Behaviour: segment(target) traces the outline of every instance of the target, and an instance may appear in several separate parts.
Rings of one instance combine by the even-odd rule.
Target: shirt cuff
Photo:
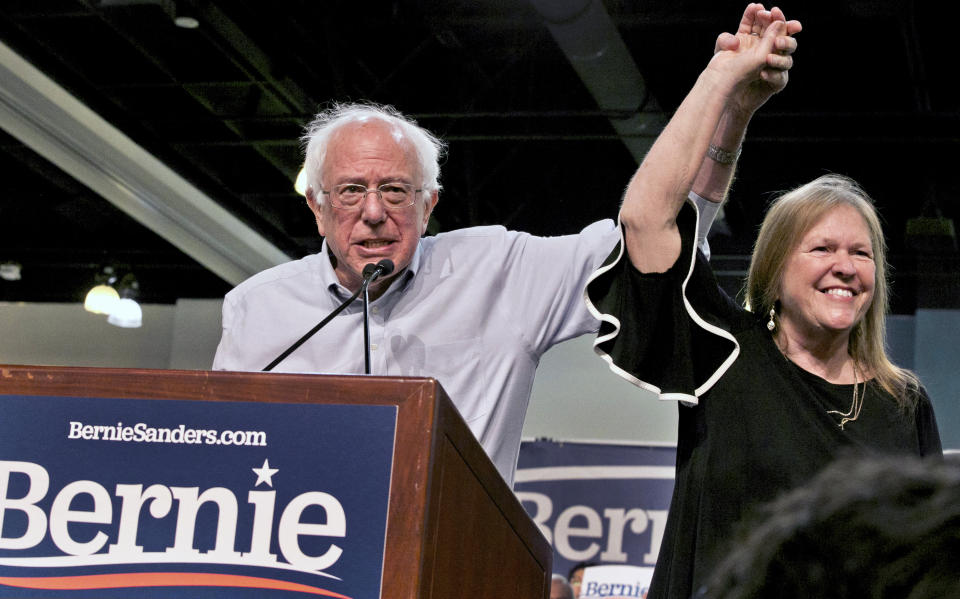
[[[703,197],[691,190],[688,195],[688,199],[696,205],[699,215],[697,231],[697,242],[699,247],[709,261],[711,255],[707,236],[721,207],[722,203],[718,202],[714,202]]]

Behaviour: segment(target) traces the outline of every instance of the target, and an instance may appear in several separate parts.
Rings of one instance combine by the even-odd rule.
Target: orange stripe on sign
[[[140,573],[109,574],[59,577],[0,577],[0,584],[21,588],[56,590],[103,589],[112,588],[205,586],[255,588],[293,591],[342,599],[352,599],[345,595],[316,587],[285,581],[256,577],[225,574],[182,572],[144,572]]]

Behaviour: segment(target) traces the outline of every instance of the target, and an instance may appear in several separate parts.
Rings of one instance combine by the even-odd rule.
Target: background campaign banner
[[[652,578],[654,568],[625,565],[601,565],[584,568],[580,590],[579,599],[646,599]]]
[[[388,500],[397,413],[395,406],[370,406],[51,397],[0,396],[0,597],[306,597],[367,598],[380,596]]]
[[[659,551],[674,483],[676,447],[670,446],[567,442],[538,440],[522,442],[514,490],[528,513],[541,529],[553,548],[553,571],[565,575],[573,565],[583,562],[653,567]]]

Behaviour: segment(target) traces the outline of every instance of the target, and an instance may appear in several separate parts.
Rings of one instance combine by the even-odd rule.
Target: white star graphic
[[[272,476],[278,472],[278,469],[272,468],[269,467],[268,459],[265,459],[263,465],[259,468],[253,468],[252,470],[257,476],[257,480],[255,484],[255,487],[260,485],[261,483],[265,483],[272,488]]]

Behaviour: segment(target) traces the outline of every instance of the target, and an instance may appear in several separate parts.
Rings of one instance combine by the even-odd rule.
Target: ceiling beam
[[[666,118],[660,111],[654,98],[650,97],[644,80],[618,30],[600,0],[529,0],[543,18],[547,27],[601,110],[624,115],[610,118],[610,122],[639,165],[666,123]]]
[[[82,103],[4,44],[0,43],[0,127],[145,226],[149,228],[230,284],[236,284],[261,270],[291,259],[287,255]]]

